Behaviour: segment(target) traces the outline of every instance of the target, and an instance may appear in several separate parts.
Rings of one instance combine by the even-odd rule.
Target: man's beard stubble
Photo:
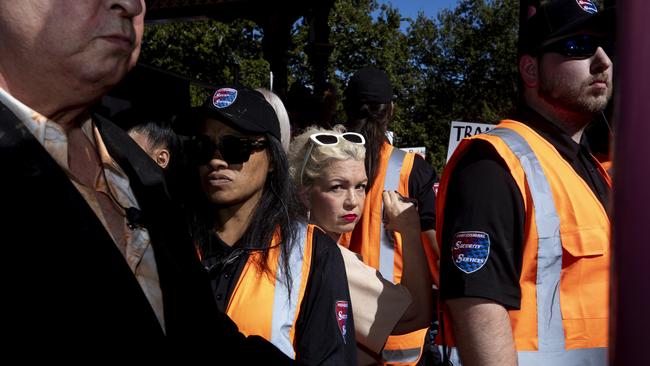
[[[549,104],[573,113],[583,114],[595,114],[603,111],[606,107],[612,95],[611,81],[604,73],[593,75],[583,82],[577,87],[567,82],[562,78],[546,77],[540,68],[540,82],[538,92],[539,96]],[[594,80],[605,80],[607,84],[607,89],[605,92],[596,94],[587,90]]]

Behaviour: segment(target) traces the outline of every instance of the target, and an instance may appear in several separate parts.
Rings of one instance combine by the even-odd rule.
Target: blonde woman
[[[397,285],[384,279],[375,269],[364,264],[358,255],[339,245],[345,262],[352,302],[358,348],[359,365],[378,364],[384,357],[381,352],[389,335],[406,333],[429,326],[432,311],[431,284],[428,267],[420,237],[419,219],[416,207],[396,192],[384,192],[384,221],[387,229],[400,232],[403,239],[403,276]],[[353,230],[363,211],[368,180],[364,166],[365,152],[365,138],[360,134],[348,132],[340,125],[331,130],[311,127],[292,141],[289,156],[291,176],[299,189],[303,203],[309,211],[309,221],[323,229],[330,237],[338,242],[342,235]]]

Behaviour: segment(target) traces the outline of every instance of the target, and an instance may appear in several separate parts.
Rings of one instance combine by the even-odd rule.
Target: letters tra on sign
[[[447,161],[449,160],[454,151],[457,147],[462,139],[468,137],[478,134],[487,132],[492,129],[496,125],[490,124],[469,122],[453,121],[451,124],[450,135],[448,147]]]

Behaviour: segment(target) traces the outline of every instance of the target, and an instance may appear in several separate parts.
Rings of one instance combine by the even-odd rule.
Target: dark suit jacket
[[[5,331],[20,335],[67,335],[75,338],[106,334],[119,334],[130,337],[162,338],[163,332],[148,301],[122,255],[99,220],[64,172],[26,128],[4,105],[0,104],[0,167],[2,171],[0,182],[0,200],[3,213],[0,232],[3,239],[2,269],[8,275],[3,277],[5,306],[11,311],[3,312],[3,323],[11,326]],[[160,278],[167,332],[169,336],[191,334],[204,328],[202,324],[206,319],[196,315],[214,312],[209,288],[202,285],[202,271],[178,219],[167,197],[161,171],[120,129],[100,118],[97,123],[109,152],[128,175],[135,195],[147,220]]]
[[[226,351],[241,361],[248,357],[277,359],[280,364],[286,361],[275,349],[257,339],[241,335],[232,321],[217,310],[207,275],[197,259],[185,227],[185,221],[166,193],[162,171],[120,128],[98,116],[94,117],[108,151],[129,177],[132,188],[143,213],[145,225],[150,233],[162,291],[167,337],[165,337],[152,309],[124,258],[99,220],[64,172],[15,115],[0,102],[0,220],[1,252],[0,256],[2,303],[0,314],[0,332],[15,342],[27,339],[72,340],[86,342],[116,335],[115,344],[136,338],[151,342],[182,338],[184,342],[212,343],[212,352]],[[125,347],[110,347],[117,351]]]

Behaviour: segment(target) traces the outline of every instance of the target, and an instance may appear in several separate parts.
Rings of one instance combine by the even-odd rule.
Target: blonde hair
[[[365,158],[365,149],[364,145],[353,143],[341,138],[338,144],[334,145],[318,145],[310,141],[310,136],[316,133],[330,133],[339,135],[347,131],[342,125],[336,125],[331,130],[322,128],[315,126],[308,127],[302,134],[295,136],[291,143],[289,153],[290,174],[295,184],[300,188],[302,179],[302,185],[305,187],[311,187],[315,179],[318,178],[323,170],[334,161],[343,161],[351,159],[363,162]],[[301,178],[301,172],[305,164],[304,171]]]
[[[285,107],[279,96],[267,89],[263,88],[254,89],[261,93],[269,104],[272,106],[277,116],[279,123],[281,135],[281,143],[285,153],[289,151],[290,139],[290,121]]]

